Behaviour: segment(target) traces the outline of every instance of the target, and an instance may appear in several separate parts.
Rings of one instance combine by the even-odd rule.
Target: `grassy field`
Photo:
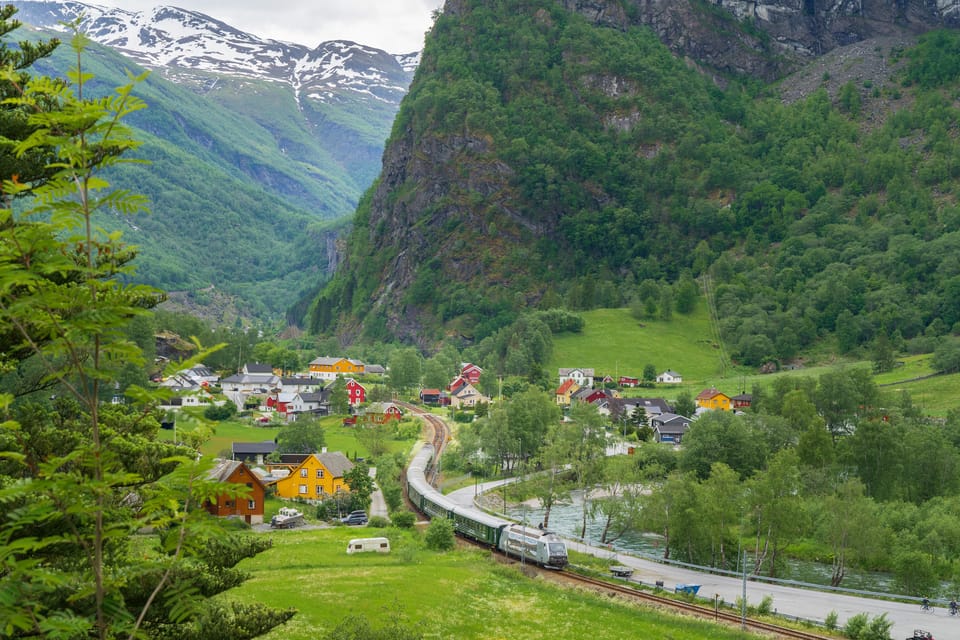
[[[177,414],[177,428],[188,431],[192,430],[202,423],[206,426],[214,429],[214,434],[200,446],[200,451],[207,456],[219,456],[226,453],[228,458],[232,442],[259,442],[274,439],[281,428],[279,424],[269,423],[264,426],[254,425],[249,419],[239,419],[213,423],[203,420],[198,411],[188,410]],[[355,428],[342,426],[342,417],[333,416],[320,420],[324,429],[327,449],[331,451],[340,451],[352,459],[356,457],[368,457],[369,451],[356,439]],[[411,441],[388,440],[387,445],[391,451],[407,451],[411,445]],[[168,431],[162,433],[162,437],[173,438],[172,432]]]
[[[713,338],[707,313],[702,301],[693,314],[687,315],[674,314],[671,321],[650,320],[638,321],[625,309],[604,309],[580,312],[586,323],[582,334],[563,334],[555,337],[553,355],[547,370],[553,376],[560,367],[593,367],[597,374],[626,375],[640,378],[646,364],[653,364],[658,373],[671,369],[680,373],[685,381],[679,385],[658,385],[654,388],[640,388],[630,391],[628,395],[663,397],[672,401],[682,392],[694,397],[705,388],[715,387],[728,395],[749,392],[756,385],[767,387],[777,378],[783,376],[803,376],[816,378],[839,367],[872,367],[872,363],[826,356],[822,362],[811,363],[800,369],[763,374],[752,368],[723,365],[720,348]],[[930,415],[943,416],[951,409],[960,408],[960,374],[922,378],[934,373],[930,365],[931,354],[898,357],[899,366],[891,372],[875,376],[875,380],[884,392],[909,391],[914,404]]]
[[[756,638],[704,622],[681,618],[585,592],[562,589],[544,581],[523,577],[515,567],[502,566],[486,552],[466,548],[441,554],[423,549],[418,535],[410,531],[339,527],[330,529],[267,532],[275,541],[275,547],[239,565],[253,576],[240,587],[224,595],[246,602],[259,602],[278,607],[296,607],[300,612],[289,623],[263,637],[267,640],[313,640],[324,637],[347,615],[364,615],[376,629],[397,615],[428,638],[503,640],[573,640],[588,636],[594,640],[617,639],[628,637],[680,640]],[[391,539],[392,554],[344,554],[350,538],[385,535]]]

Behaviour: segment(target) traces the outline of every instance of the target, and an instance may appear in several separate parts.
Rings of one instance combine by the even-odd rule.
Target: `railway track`
[[[748,618],[744,622],[739,614],[734,613],[667,597],[653,593],[638,590],[629,586],[567,572],[540,571],[540,575],[557,580],[564,581],[580,586],[585,586],[609,594],[613,594],[633,600],[647,603],[718,622],[731,626],[745,625],[747,629],[784,638],[803,640],[828,640],[828,637],[807,631],[790,628],[759,620]]]
[[[591,589],[664,608],[734,626],[744,624],[749,630],[777,637],[799,640],[829,640],[827,636],[819,635],[811,632],[793,629],[754,619],[747,618],[745,623],[738,614],[667,597],[636,589],[629,586],[580,575],[572,572],[543,569],[536,569],[540,575],[553,580]],[[438,459],[449,438],[449,431],[445,422],[440,418],[413,405],[400,403],[408,411],[420,417],[430,426],[432,431],[431,440]],[[490,546],[464,538],[462,542],[486,549]],[[507,562],[520,563],[517,559],[501,555]],[[526,565],[532,569],[533,565]]]

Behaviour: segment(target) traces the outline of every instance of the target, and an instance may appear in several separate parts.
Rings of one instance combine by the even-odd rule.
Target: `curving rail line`
[[[633,600],[646,602],[700,617],[712,619],[730,625],[741,625],[743,622],[748,629],[774,635],[778,637],[800,640],[828,640],[828,637],[809,632],[780,626],[770,623],[748,618],[744,621],[736,614],[639,590],[615,583],[568,572],[544,571],[543,575],[625,597]],[[411,413],[423,419],[432,429],[431,441],[438,460],[449,438],[449,430],[444,420],[411,404],[405,403],[398,403]],[[474,541],[467,541],[483,548],[488,548]],[[512,563],[517,561],[508,558]]]

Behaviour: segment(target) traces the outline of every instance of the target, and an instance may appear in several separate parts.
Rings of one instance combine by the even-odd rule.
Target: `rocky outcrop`
[[[569,10],[577,12],[597,24],[617,28],[642,25],[650,27],[675,53],[689,58],[701,65],[727,73],[746,74],[768,80],[776,79],[814,58],[838,47],[881,36],[890,36],[906,32],[919,33],[941,26],[960,27],[960,0],[781,0],[759,1],[736,0],[634,0],[625,8],[615,0],[558,0]]]

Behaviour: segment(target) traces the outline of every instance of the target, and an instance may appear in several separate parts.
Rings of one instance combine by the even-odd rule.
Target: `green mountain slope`
[[[960,150],[955,133],[957,77],[956,68],[957,33],[931,32],[916,49],[914,34],[858,43],[801,66],[797,75],[772,85],[733,75],[720,82],[692,60],[677,58],[651,30],[631,24],[595,24],[549,0],[504,3],[460,2],[437,20],[386,149],[382,176],[358,208],[346,263],[315,302],[305,322],[312,330],[397,338],[429,346],[448,334],[480,339],[527,308],[563,305],[575,309],[624,306],[653,287],[674,293],[684,277],[708,285],[731,356],[740,364],[757,365],[771,359],[787,360],[829,338],[829,347],[843,354],[863,347],[882,335],[918,350],[947,333],[959,320],[958,222],[955,187]],[[739,34],[758,27],[730,19],[728,29]],[[864,59],[870,75],[850,73]]]
[[[197,293],[213,287],[231,299],[237,315],[262,319],[279,317],[304,291],[329,278],[333,241],[346,225],[360,195],[374,178],[393,114],[384,106],[368,107],[354,103],[309,103],[309,113],[301,113],[290,87],[276,82],[245,80],[192,72],[190,82],[174,84],[155,71],[134,90],[149,106],[128,119],[144,143],[137,155],[150,164],[123,166],[110,177],[116,185],[147,195],[152,213],[104,223],[123,230],[127,241],[140,247],[137,278],[166,290],[187,292],[194,312],[214,318],[222,316],[218,308],[202,309],[215,298]],[[95,75],[92,92],[107,92],[124,82],[127,69],[139,74],[142,70],[114,51],[92,44],[84,56],[85,69]],[[34,71],[59,76],[75,61],[66,45]]]

